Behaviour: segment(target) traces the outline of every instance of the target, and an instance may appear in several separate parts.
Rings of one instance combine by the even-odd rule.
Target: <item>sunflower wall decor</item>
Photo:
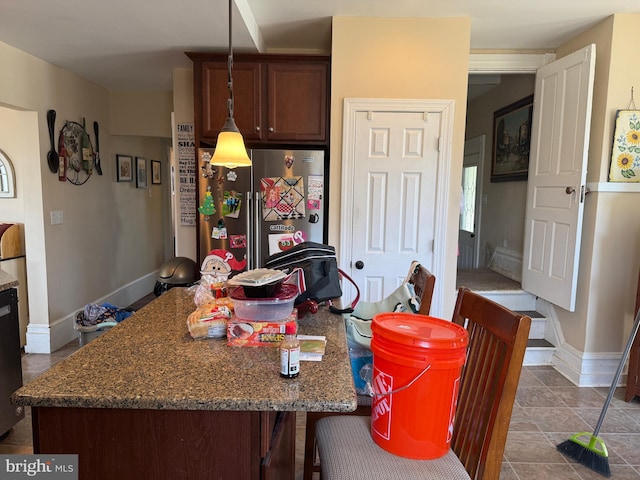
[[[618,110],[616,116],[614,135],[613,140],[611,164],[610,168],[609,181],[614,182],[640,182],[640,110]]]

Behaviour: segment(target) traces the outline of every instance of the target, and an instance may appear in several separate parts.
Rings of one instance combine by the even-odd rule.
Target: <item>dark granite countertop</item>
[[[44,407],[121,408],[128,409],[291,411],[353,411],[356,407],[356,395],[351,374],[346,337],[342,317],[323,310],[299,320],[300,334],[327,335],[326,352],[321,362],[301,362],[301,373],[296,379],[286,379],[279,376],[279,353],[276,347],[228,347],[225,339],[193,340],[187,331],[186,318],[195,308],[192,297],[182,288],[174,288],[42,374],[13,394],[12,399],[15,404]]]
[[[0,269],[0,292],[6,290],[10,288],[17,287],[19,283],[17,279]]]

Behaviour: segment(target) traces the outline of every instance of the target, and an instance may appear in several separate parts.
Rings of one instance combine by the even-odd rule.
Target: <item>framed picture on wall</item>
[[[493,131],[493,148],[492,159],[491,182],[525,180],[528,176],[533,100],[533,95],[531,95],[494,112]]]
[[[147,162],[145,158],[140,157],[136,157],[136,188],[147,188]]]
[[[128,155],[124,155],[116,154],[117,172],[117,182],[131,182],[133,178],[133,158]]]
[[[161,162],[159,161],[151,160],[151,168],[152,166],[151,176],[152,184],[161,184]]]

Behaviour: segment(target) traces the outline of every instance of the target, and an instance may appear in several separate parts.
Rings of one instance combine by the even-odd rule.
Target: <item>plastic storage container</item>
[[[230,296],[234,303],[234,310],[236,317],[248,321],[283,321],[287,320],[293,309],[295,299],[298,295],[298,289],[295,285],[283,284],[275,297],[261,298],[251,298],[246,295],[244,291],[244,287],[237,287],[231,291]]]

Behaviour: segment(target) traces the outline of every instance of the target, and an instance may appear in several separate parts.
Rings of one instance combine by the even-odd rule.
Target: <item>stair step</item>
[[[477,293],[498,303],[514,311],[531,311],[535,310],[536,296],[522,290],[515,290],[513,291],[477,291]]]
[[[528,316],[533,319],[545,318],[545,315],[542,314],[534,310],[518,310],[517,313],[523,314]]]
[[[527,344],[527,348],[555,348],[555,346],[546,340],[544,339],[535,339],[529,338]]]
[[[556,351],[556,347],[545,339],[530,339],[528,341],[523,362],[523,366],[529,366],[552,365],[554,356]]]

